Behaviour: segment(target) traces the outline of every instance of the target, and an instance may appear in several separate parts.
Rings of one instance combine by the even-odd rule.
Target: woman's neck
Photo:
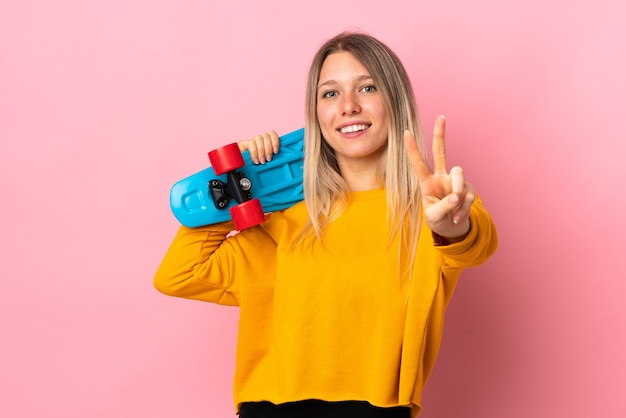
[[[382,185],[379,180],[377,173],[377,168],[376,164],[369,162],[371,163],[359,164],[352,163],[350,164],[339,164],[341,172],[341,175],[351,191],[365,191],[375,189],[381,187]]]

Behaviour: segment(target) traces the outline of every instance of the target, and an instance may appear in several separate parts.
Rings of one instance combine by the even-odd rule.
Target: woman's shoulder
[[[267,221],[262,226],[268,233],[276,239],[280,236],[292,236],[299,233],[305,226],[307,224],[309,219],[307,207],[304,201],[302,201],[285,210],[270,213]]]

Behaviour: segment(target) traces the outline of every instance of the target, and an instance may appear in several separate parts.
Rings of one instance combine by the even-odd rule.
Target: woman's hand
[[[256,164],[262,164],[272,160],[274,154],[278,153],[279,147],[279,137],[275,131],[269,131],[269,132],[253,137],[252,139],[238,142],[238,144],[240,151],[248,150],[252,161]]]
[[[445,118],[441,116],[436,119],[434,128],[432,149],[434,164],[434,168],[432,172],[416,145],[415,138],[409,131],[405,131],[404,138],[406,149],[414,171],[418,178],[422,196],[422,201],[426,223],[433,232],[451,242],[461,241],[468,233],[470,229],[469,213],[475,199],[475,190],[472,185],[465,181],[464,173],[461,167],[453,167],[447,172],[445,146]]]

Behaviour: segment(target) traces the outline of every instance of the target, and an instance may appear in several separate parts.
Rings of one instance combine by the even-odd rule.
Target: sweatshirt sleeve
[[[242,291],[248,281],[253,281],[269,268],[273,268],[272,249],[275,245],[261,227],[250,228],[233,236],[228,236],[234,230],[232,222],[203,227],[191,228],[181,226],[160,265],[154,278],[154,286],[161,292],[167,295],[233,306],[239,305]]]
[[[484,263],[496,250],[498,243],[498,238],[495,226],[491,217],[484,207],[480,198],[477,197],[470,211],[470,231],[464,240],[453,244],[437,247],[438,250],[445,254],[449,267],[456,268],[474,267]]]

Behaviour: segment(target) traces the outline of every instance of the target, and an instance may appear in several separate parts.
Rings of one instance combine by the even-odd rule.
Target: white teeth
[[[340,129],[341,134],[342,133],[351,133],[367,129],[369,125],[361,124],[358,124],[354,125],[346,126]]]

